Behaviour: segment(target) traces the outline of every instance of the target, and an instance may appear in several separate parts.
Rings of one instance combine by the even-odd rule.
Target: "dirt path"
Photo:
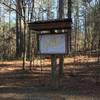
[[[91,77],[84,76],[84,74],[88,73],[91,75],[95,75],[94,72],[99,70],[99,66],[97,66],[95,62],[95,58],[90,58],[89,62],[83,63],[83,61],[80,61],[80,63],[73,63],[74,60],[72,58],[68,58],[67,61],[65,58],[65,65],[64,69],[65,73],[63,78],[61,79],[57,79],[56,83],[55,81],[55,86],[52,86],[51,84],[52,82],[50,78],[50,69],[51,69],[49,65],[51,63],[47,60],[46,64],[45,62],[45,67],[43,67],[42,72],[41,74],[41,66],[37,66],[34,70],[34,67],[30,72],[29,67],[29,62],[26,63],[26,69],[24,72],[22,69],[22,62],[20,61],[14,61],[4,62],[0,62],[0,100],[100,100],[100,83],[96,84],[95,76]],[[74,72],[74,75],[70,73]]]

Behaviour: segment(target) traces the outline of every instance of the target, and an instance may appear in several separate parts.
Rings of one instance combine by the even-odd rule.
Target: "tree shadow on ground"
[[[49,71],[47,73],[45,69],[48,67],[48,68],[52,67],[49,65],[45,65],[47,66],[42,67],[42,71],[41,72],[40,66],[36,66],[35,65],[36,69],[28,70],[17,69],[18,66],[19,69],[19,65],[16,65],[16,66],[16,68],[14,70],[2,73],[0,73],[0,94],[14,93],[17,94],[23,94],[27,93],[28,94],[36,92],[47,93],[47,92],[50,93],[54,92],[55,94],[56,92],[58,93],[60,92],[68,96],[74,95],[77,96],[93,96],[91,95],[98,96],[100,93],[100,82],[97,86],[96,84],[95,77],[95,72],[98,71],[99,66],[98,63],[90,62],[92,63],[88,62],[90,63],[81,63],[73,64],[75,63],[65,64],[64,76],[60,78],[59,75],[52,86],[51,74],[51,70],[47,70]],[[89,73],[91,74],[90,76],[82,75],[80,74],[89,74]],[[11,69],[15,65],[11,65],[10,65]],[[2,67],[10,66],[9,65],[6,65]],[[92,78],[91,76],[92,74],[94,75]],[[72,66],[73,66],[73,68],[69,67]],[[75,73],[72,75],[70,74]],[[6,99],[9,100],[9,99],[10,98]],[[68,72],[69,69],[69,74]],[[13,99],[16,100],[18,99]],[[5,100],[4,98],[3,100]],[[11,98],[10,100],[12,100]]]

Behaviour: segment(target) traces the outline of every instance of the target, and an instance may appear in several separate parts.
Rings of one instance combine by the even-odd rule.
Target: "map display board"
[[[66,42],[65,35],[66,34],[40,34],[38,37],[38,52],[41,54],[65,54],[66,52],[66,45],[65,40]]]

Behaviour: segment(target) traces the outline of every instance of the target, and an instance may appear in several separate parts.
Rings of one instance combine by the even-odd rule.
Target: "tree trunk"
[[[59,77],[61,77],[63,75],[64,71],[64,56],[62,54],[59,58]],[[58,17],[59,19],[63,19],[64,15],[64,0],[59,0],[59,8]],[[61,29],[61,31],[62,31],[62,30]]]
[[[17,12],[16,13],[16,56],[18,59],[19,55],[19,28],[18,26],[19,22],[18,24],[19,18],[19,16]],[[17,4],[16,9],[18,11],[19,0],[17,0]]]
[[[18,0],[17,0],[17,4],[16,9],[17,10],[16,13],[16,57],[18,58],[22,56],[22,55],[23,41],[22,36],[23,38],[22,27],[21,23],[22,17],[21,15],[22,15],[21,2]]]

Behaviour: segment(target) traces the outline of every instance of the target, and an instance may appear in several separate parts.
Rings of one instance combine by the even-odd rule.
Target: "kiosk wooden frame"
[[[68,50],[67,54],[69,54],[71,46],[71,32],[70,34],[71,30],[70,32],[71,28],[72,20],[69,16],[69,18],[60,20],[45,21],[32,22],[28,23],[29,29],[30,30],[38,31],[38,32],[42,33],[42,31],[48,31],[50,35],[51,34],[53,33],[58,34],[54,32],[56,31],[55,30],[58,32],[62,32],[62,30],[67,30],[67,34],[65,31],[65,35],[66,41],[65,41],[67,45],[67,52]],[[56,56],[60,54],[51,54],[51,60],[52,72],[51,76],[52,74],[52,80],[55,80],[56,78],[56,65],[57,67],[56,62]],[[62,55],[64,55],[63,53]],[[61,67],[60,69],[62,69]],[[38,51],[38,48],[37,49]]]

